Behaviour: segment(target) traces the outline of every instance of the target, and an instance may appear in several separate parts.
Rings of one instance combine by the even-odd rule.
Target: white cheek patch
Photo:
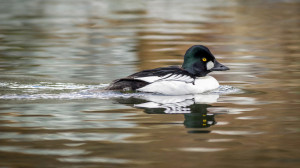
[[[213,69],[212,68],[214,67],[214,63],[211,61],[210,61],[206,64],[207,70]]]

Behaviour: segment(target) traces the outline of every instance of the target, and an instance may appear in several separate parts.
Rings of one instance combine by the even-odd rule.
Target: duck
[[[120,79],[117,79],[110,83],[106,90],[109,90],[125,92],[141,92],[154,93],[166,95],[179,95],[198,94],[214,90],[219,88],[219,83],[214,77],[207,75],[211,72],[216,71],[225,71],[230,69],[228,67],[218,62],[215,57],[206,46],[202,45],[193,45],[186,51],[182,65],[175,66],[161,67],[153,69],[145,70],[141,71]]]

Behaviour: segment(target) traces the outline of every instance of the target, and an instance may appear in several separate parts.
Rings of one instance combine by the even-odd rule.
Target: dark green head
[[[218,62],[217,61],[208,48],[202,45],[194,45],[187,50],[184,57],[184,61],[182,67],[184,69],[190,73],[196,76],[200,77],[205,76],[209,73],[213,71],[222,71],[229,70],[229,68],[223,65]]]

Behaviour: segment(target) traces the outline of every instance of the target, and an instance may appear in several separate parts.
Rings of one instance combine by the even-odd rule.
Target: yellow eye
[[[202,58],[202,61],[206,62],[208,60],[206,58]]]

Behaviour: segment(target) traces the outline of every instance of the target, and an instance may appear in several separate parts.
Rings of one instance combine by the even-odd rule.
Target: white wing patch
[[[187,75],[183,75],[179,74],[178,75],[174,74],[169,76],[166,78],[162,80],[165,81],[178,81],[190,83],[194,81],[194,78],[191,77]]]
[[[160,76],[155,76],[143,77],[133,78],[139,80],[140,80],[151,83],[161,81],[179,81],[183,82],[190,83],[194,82],[194,78],[191,77],[187,75],[177,74],[166,74],[168,75]]]
[[[161,77],[157,76],[150,76],[148,77],[143,77],[135,78],[133,79],[141,80],[147,82],[152,83],[156,81],[161,80]]]

